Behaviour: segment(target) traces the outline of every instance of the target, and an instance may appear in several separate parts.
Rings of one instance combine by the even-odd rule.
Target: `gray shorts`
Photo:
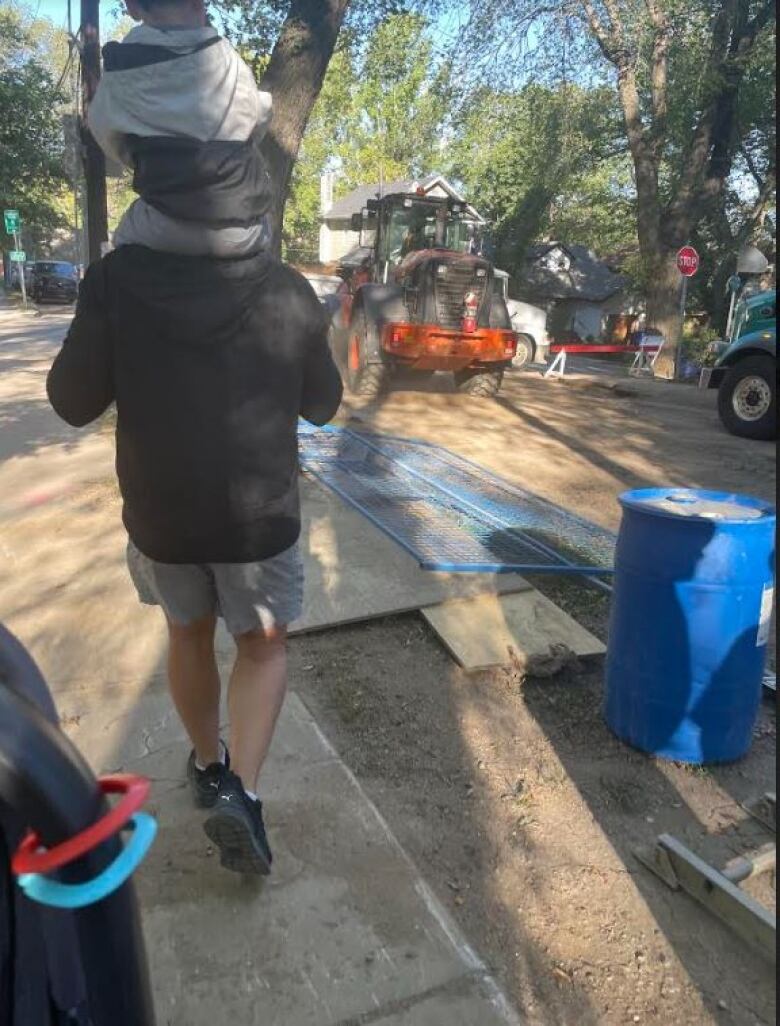
[[[211,615],[221,617],[234,638],[257,630],[289,625],[302,616],[304,572],[298,544],[267,561],[248,564],[224,564],[178,565],[157,563],[142,554],[131,541],[128,545],[127,558],[130,574],[142,604],[161,606],[169,620],[178,625],[186,625]]]

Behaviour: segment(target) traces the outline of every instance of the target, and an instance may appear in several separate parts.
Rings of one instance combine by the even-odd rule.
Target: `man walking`
[[[211,810],[205,826],[229,870],[268,874],[272,861],[256,787],[286,693],[286,627],[302,613],[303,571],[297,544],[300,531],[297,434],[298,416],[321,426],[333,417],[340,403],[343,385],[328,348],[326,320],[314,292],[302,276],[264,254],[228,260],[170,255],[138,246],[124,246],[89,268],[81,289],[75,319],[48,376],[48,396],[57,413],[72,426],[86,426],[117,403],[117,471],[124,504],[123,519],[129,534],[128,564],[142,603],[162,606],[169,627],[169,675],[172,697],[194,746],[187,771],[198,804]],[[230,738],[227,748],[219,737],[220,680],[215,657],[214,638],[217,618],[223,618],[238,647],[229,687]]]

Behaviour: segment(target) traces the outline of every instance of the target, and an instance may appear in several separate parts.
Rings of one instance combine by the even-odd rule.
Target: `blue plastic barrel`
[[[741,495],[683,489],[649,489],[630,492],[621,497],[624,514],[616,552],[615,584],[607,661],[605,714],[607,723],[619,738],[644,751],[673,760],[697,764],[734,761],[748,752],[759,708],[773,608],[776,512],[767,502]]]

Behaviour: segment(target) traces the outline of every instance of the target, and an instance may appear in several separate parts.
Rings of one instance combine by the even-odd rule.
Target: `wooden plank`
[[[448,601],[422,610],[424,617],[459,664],[468,670],[473,671],[514,662],[524,667],[528,673],[544,676],[556,672],[575,656],[582,657],[605,654],[605,646],[589,632],[538,591],[532,589],[516,594],[498,596],[494,594]]]
[[[776,915],[761,904],[746,891],[737,886],[719,871],[698,856],[672,835],[663,834],[658,838],[656,860],[667,859],[667,869],[661,875],[666,880],[669,866],[678,885],[698,902],[718,917],[737,933],[740,938],[764,954],[772,964],[776,963],[777,954],[776,937]],[[655,867],[650,860],[642,860],[655,872]]]
[[[362,516],[312,479],[305,477],[301,480],[303,523],[301,543],[306,579],[306,594],[303,618],[291,628],[291,633],[300,633],[397,614],[457,598],[486,594],[508,593],[531,589],[529,583],[517,575],[467,574],[440,574],[421,570],[416,561]]]

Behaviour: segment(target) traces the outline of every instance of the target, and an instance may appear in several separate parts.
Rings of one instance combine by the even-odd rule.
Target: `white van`
[[[507,272],[495,269],[495,279],[505,298],[513,329],[518,335],[518,350],[513,365],[516,369],[521,369],[532,363],[546,363],[548,359],[550,342],[547,332],[547,312],[543,309],[521,301],[510,299],[508,294],[510,277]]]

